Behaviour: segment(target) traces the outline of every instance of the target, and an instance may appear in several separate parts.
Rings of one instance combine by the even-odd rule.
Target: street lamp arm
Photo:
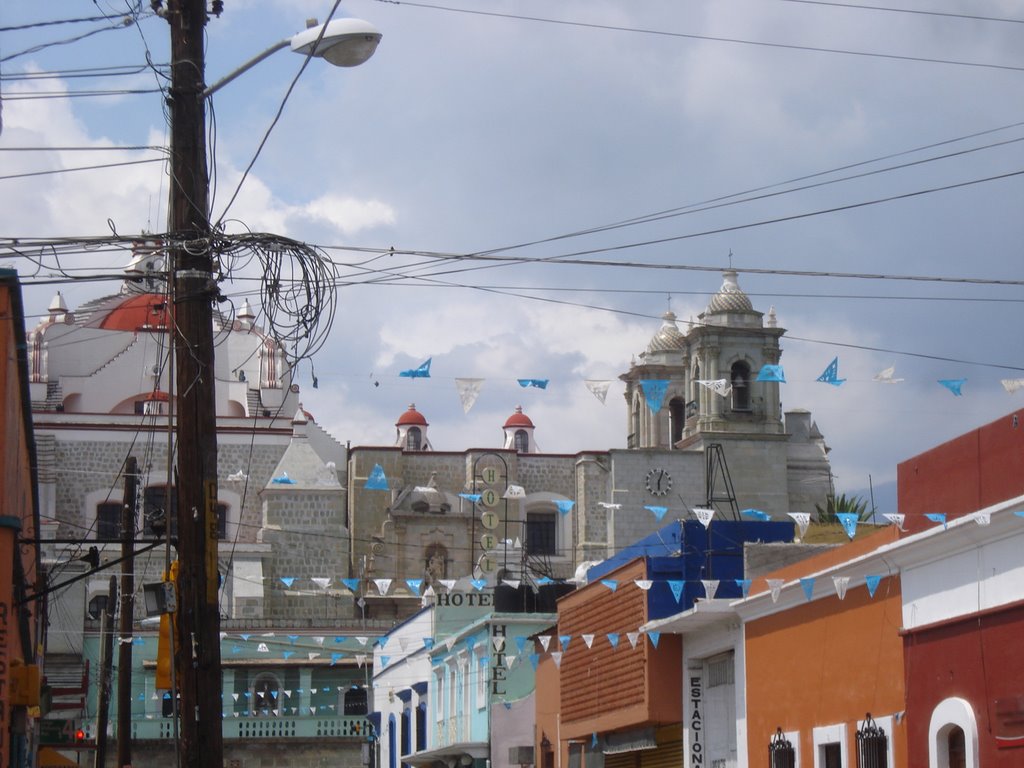
[[[230,73],[203,90],[201,96],[204,100],[262,61],[283,48],[291,47],[292,51],[301,55],[323,59],[335,66],[351,67],[360,65],[372,56],[381,38],[380,32],[369,22],[352,18],[343,18],[331,21],[324,25],[317,25],[313,19],[307,29],[275,44],[246,62]]]
[[[246,62],[227,75],[205,88],[201,95],[204,100],[273,54],[291,45],[291,38],[286,38],[263,51]]]

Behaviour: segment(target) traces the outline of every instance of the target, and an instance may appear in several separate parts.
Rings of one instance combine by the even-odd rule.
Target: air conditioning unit
[[[509,748],[509,763],[515,765],[532,765],[534,762],[534,747],[532,746],[518,746]]]

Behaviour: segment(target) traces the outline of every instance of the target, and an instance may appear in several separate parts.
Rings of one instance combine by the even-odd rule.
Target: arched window
[[[693,371],[693,377],[691,383],[691,405],[695,413],[699,413],[703,386],[697,382],[701,379],[701,372],[699,363],[695,363]]]
[[[674,447],[682,438],[685,424],[685,404],[682,398],[676,397],[669,401],[670,432],[671,438],[670,447]]]
[[[422,442],[422,433],[419,427],[412,426],[408,429],[406,437],[406,449],[412,451],[417,451],[421,450]]]
[[[397,730],[396,719],[392,713],[388,719],[388,738],[389,768],[397,768],[398,765],[397,756],[398,747],[397,742]]]
[[[517,453],[525,453],[529,452],[529,436],[526,430],[520,429],[515,432],[514,437],[514,447]]]
[[[732,408],[736,411],[751,411],[750,385],[750,365],[744,361],[738,361],[732,365],[731,370],[732,402]]]
[[[631,432],[627,440],[627,448],[635,448],[639,447],[641,410],[640,398],[639,393],[634,399],[632,410],[630,416],[630,426]]]
[[[254,678],[251,690],[251,714],[257,716],[276,716],[279,712],[280,683],[277,677],[270,673],[261,673]]]
[[[929,747],[928,764],[934,768],[978,768],[980,764],[978,727],[973,707],[969,701],[956,697],[950,697],[939,703],[932,712],[928,733]]]
[[[953,726],[948,732],[946,737],[948,761],[945,768],[966,768],[966,745],[965,734],[962,728],[958,726]]]
[[[543,555],[557,555],[557,513],[550,511],[527,511],[526,520],[526,551],[530,556]]]

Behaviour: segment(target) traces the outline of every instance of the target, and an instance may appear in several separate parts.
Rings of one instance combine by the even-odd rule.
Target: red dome
[[[423,415],[417,411],[414,404],[410,404],[409,408],[401,415],[396,423],[396,426],[428,426],[428,423]]]
[[[512,414],[504,424],[504,428],[513,428],[518,427],[533,428],[534,424],[528,416],[523,413],[521,406],[517,406],[514,414]]]
[[[99,323],[99,327],[106,330],[127,331],[134,331],[157,328],[164,329],[168,328],[167,305],[167,297],[156,294],[141,294],[127,299],[111,310]]]

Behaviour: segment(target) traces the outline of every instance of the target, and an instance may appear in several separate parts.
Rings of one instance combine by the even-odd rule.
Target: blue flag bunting
[[[962,387],[968,379],[962,378],[960,379],[948,379],[938,380],[938,383],[948,389],[953,395],[958,397],[962,396]]]
[[[460,493],[457,495],[462,498],[470,501],[474,503],[479,503],[482,497],[482,494]]]
[[[415,369],[410,369],[399,372],[399,377],[414,378],[430,378],[430,369],[432,358],[429,358]]]
[[[607,638],[610,644],[614,648],[616,648],[619,642],[620,637],[619,633],[607,633]]]
[[[608,579],[604,579],[600,582],[613,592],[617,591],[618,581],[616,580]]]
[[[741,511],[741,515],[760,521],[767,521],[771,519],[770,515],[762,510],[752,509],[745,509]]]
[[[663,506],[646,505],[643,507],[653,513],[657,520],[661,520],[667,512],[668,508]]]
[[[815,577],[806,577],[800,579],[801,586],[808,601],[812,600],[815,581]]]
[[[837,387],[842,385],[847,379],[838,379],[838,357],[835,357],[832,362],[828,365],[824,371],[817,379],[818,382],[827,383]]]
[[[942,525],[945,530],[947,527],[947,519],[945,513],[925,513],[925,517],[929,520],[938,524]]]
[[[836,517],[842,525],[848,537],[851,539],[855,538],[858,519],[857,514],[845,512],[837,512]]]
[[[289,589],[295,581],[295,577],[280,577],[280,581]]]
[[[522,388],[533,388],[546,389],[549,382],[549,379],[517,379],[517,381]]]
[[[759,371],[755,380],[765,382],[777,382],[786,383],[784,371],[781,365],[764,365]]]
[[[571,640],[571,635],[562,635],[558,637],[563,652],[567,651]]]
[[[383,469],[380,464],[375,464],[365,484],[364,488],[370,490],[388,490],[388,482]]]
[[[881,575],[865,575],[865,583],[869,592],[869,596],[873,598],[881,579]]]
[[[540,654],[536,653],[529,654],[529,659],[535,672],[539,662],[539,655]]]
[[[342,583],[354,593],[358,591],[360,582],[360,580],[355,578],[344,578],[346,579],[341,579]]]
[[[651,412],[657,414],[660,410],[662,406],[669,382],[668,380],[641,380],[640,383],[645,399],[647,405]]]
[[[647,633],[654,648],[657,648],[660,638],[660,632],[653,631]]]
[[[684,584],[683,580],[669,580],[668,583],[675,599],[677,603],[680,602]]]
[[[748,598],[752,582],[752,579],[735,579],[735,583],[740,587],[742,596],[744,598]]]
[[[556,505],[559,512],[563,516],[567,515],[573,509],[575,502],[571,500],[556,500]]]
[[[421,587],[424,579],[406,579],[406,583],[415,595],[419,596],[421,592]]]

